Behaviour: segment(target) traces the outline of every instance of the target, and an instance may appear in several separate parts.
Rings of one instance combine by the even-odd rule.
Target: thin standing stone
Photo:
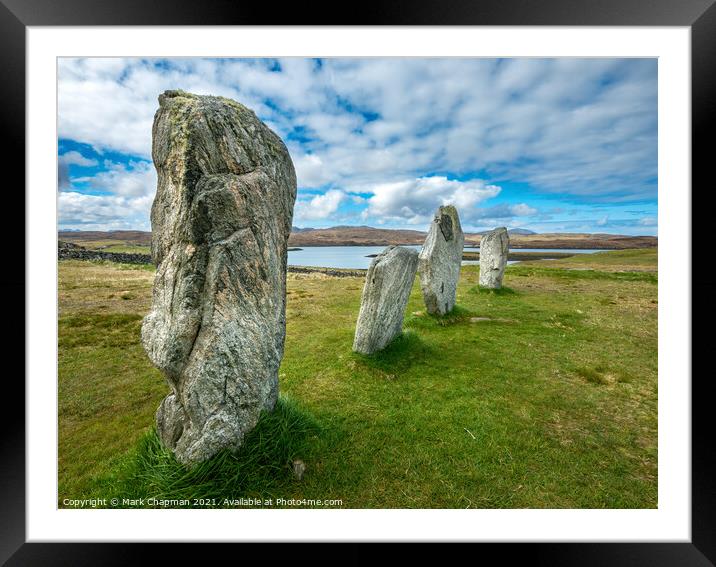
[[[353,346],[353,351],[365,354],[371,354],[386,347],[394,338],[401,334],[404,315],[417,270],[418,260],[418,253],[415,249],[396,246],[389,246],[374,259],[368,271],[363,291]]]
[[[443,315],[450,312],[455,307],[457,286],[459,278],[463,252],[464,238],[457,210],[454,206],[441,206],[437,211],[432,222],[424,244],[419,256],[419,269],[422,292],[427,311],[432,314]]]
[[[505,269],[507,263],[509,248],[509,236],[506,227],[500,227],[482,236],[480,243],[480,272],[479,285],[484,288],[495,289],[501,288]]]

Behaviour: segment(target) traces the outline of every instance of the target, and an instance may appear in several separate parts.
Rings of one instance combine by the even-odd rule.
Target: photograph
[[[659,59],[655,57],[64,57],[57,57],[57,508],[62,509],[658,509],[658,318]]]

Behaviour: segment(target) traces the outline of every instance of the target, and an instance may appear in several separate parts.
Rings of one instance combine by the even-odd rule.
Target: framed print
[[[537,564],[605,563],[706,565],[714,561],[714,467],[707,379],[692,363],[707,334],[692,327],[692,303],[701,298],[693,320],[707,319],[713,282],[698,268],[706,238],[705,196],[706,144],[713,122],[716,9],[711,2],[607,3],[549,4],[520,10],[510,4],[457,2],[447,11],[427,2],[406,8],[368,6],[358,22],[270,21],[262,6],[249,15],[220,3],[143,7],[3,1],[4,121],[12,144],[8,171],[24,161],[26,260],[26,284],[6,283],[8,296],[26,292],[26,384],[8,383],[7,397],[26,410],[5,415],[2,551],[9,564],[118,562],[145,556],[144,542],[349,542],[356,561],[368,542],[469,542],[509,557],[528,555]]]

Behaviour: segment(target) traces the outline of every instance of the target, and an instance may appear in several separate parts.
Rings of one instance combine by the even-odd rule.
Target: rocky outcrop
[[[357,323],[353,346],[353,351],[365,354],[371,354],[384,348],[396,337],[401,334],[404,314],[408,300],[415,278],[418,262],[418,253],[415,249],[390,246],[374,259],[367,273],[361,300],[361,305]]]
[[[422,292],[427,311],[431,314],[443,315],[450,312],[455,305],[457,288],[463,252],[464,238],[457,210],[454,206],[441,206],[436,213],[424,244],[419,256],[419,269]]]
[[[186,464],[206,460],[222,449],[237,450],[247,432],[254,427],[262,410],[272,410],[278,397],[278,369],[283,353],[285,333],[285,289],[287,246],[296,194],[296,175],[285,144],[246,107],[223,97],[199,96],[179,91],[168,91],[159,96],[159,108],[154,117],[152,156],[159,178],[151,213],[153,262],[157,265],[151,310],[142,324],[142,343],[151,361],[163,372],[172,391],[162,402],[156,414],[158,432],[163,444],[174,452],[179,461]]]
[[[500,227],[484,235],[481,240],[480,247],[480,270],[479,285],[484,288],[495,289],[501,288],[505,267],[507,263],[509,248],[509,237],[506,227]]]

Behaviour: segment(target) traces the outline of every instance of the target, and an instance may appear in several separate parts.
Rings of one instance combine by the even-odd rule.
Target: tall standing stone
[[[439,207],[432,222],[426,239],[419,256],[419,268],[422,292],[427,311],[432,314],[443,315],[450,312],[454,308],[463,252],[464,237],[456,208],[452,205]]]
[[[375,258],[369,268],[364,286],[353,346],[353,351],[365,354],[371,354],[386,347],[395,337],[401,334],[404,314],[416,274],[418,262],[418,253],[416,249],[396,246],[389,246]]]
[[[291,227],[296,190],[296,174],[286,146],[250,109],[223,97],[199,96],[179,91],[168,91],[159,96],[159,108],[154,117],[152,154],[159,181],[151,212],[153,261],[156,265],[152,307],[142,324],[142,343],[151,361],[164,373],[171,390],[156,412],[156,424],[161,441],[184,464],[204,461],[222,449],[237,450],[247,432],[254,427],[262,410],[272,410],[278,397],[278,370],[284,349],[287,242]]]
[[[480,286],[491,289],[497,289],[501,288],[505,267],[507,263],[509,248],[509,236],[506,227],[500,227],[482,236],[480,242],[480,275],[479,282]]]

